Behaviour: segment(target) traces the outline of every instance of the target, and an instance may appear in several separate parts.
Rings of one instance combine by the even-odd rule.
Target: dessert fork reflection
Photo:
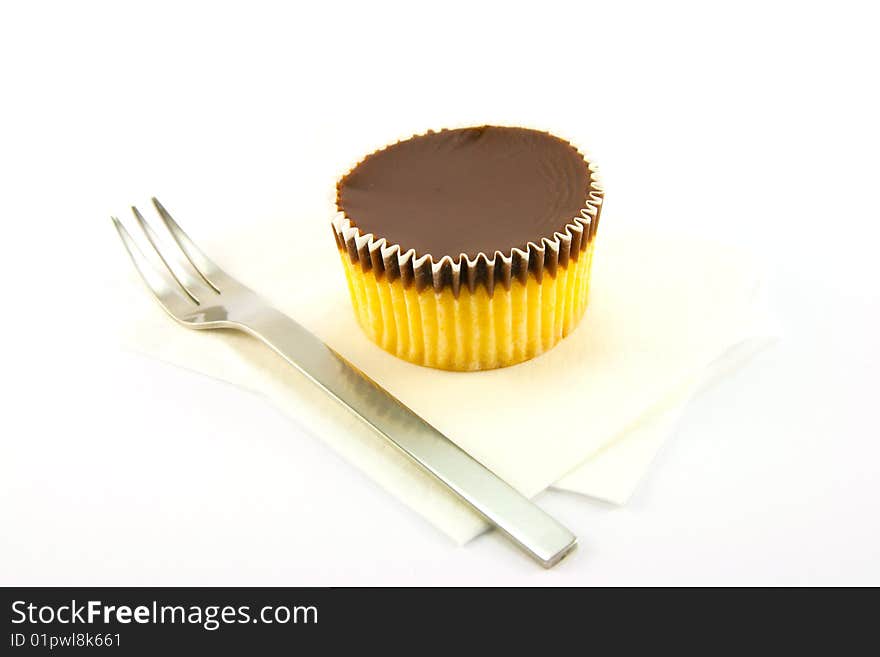
[[[576,536],[464,451],[295,321],[270,305],[254,292],[222,270],[196,246],[157,199],[152,198],[153,204],[171,240],[162,240],[152,226],[134,206],[132,211],[139,230],[137,240],[115,216],[113,222],[126,249],[142,279],[165,311],[178,322],[190,329],[235,329],[259,339],[398,449],[545,567],[552,567],[576,546]]]

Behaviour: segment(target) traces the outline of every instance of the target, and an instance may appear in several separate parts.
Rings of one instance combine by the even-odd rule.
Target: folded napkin
[[[551,486],[622,504],[630,496],[689,400],[710,373],[727,370],[775,335],[775,326],[761,299],[758,270],[743,252],[713,243],[651,234],[614,234],[611,229],[600,230],[594,258],[590,305],[581,325],[549,353],[510,368],[480,372],[449,372],[420,367],[395,358],[367,340],[355,322],[334,241],[326,222],[306,220],[252,227],[234,239],[204,244],[206,251],[227,270],[290,315],[518,490],[530,497]],[[259,342],[236,332],[191,332],[178,327],[134,283],[122,297],[128,306],[122,341],[133,349],[258,392],[459,543],[467,542],[487,528],[483,520]],[[313,244],[308,258],[291,260],[292,244]]]

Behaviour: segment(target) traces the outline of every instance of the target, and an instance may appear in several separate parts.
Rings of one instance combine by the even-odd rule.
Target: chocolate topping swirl
[[[487,126],[431,132],[397,143],[367,157],[337,183],[337,206],[341,214],[334,222],[337,244],[365,268],[424,287],[431,285],[438,290],[450,285],[457,295],[462,282],[472,290],[483,282],[491,294],[496,281],[508,287],[513,277],[525,282],[529,271],[540,280],[545,271],[552,276],[585,249],[597,226],[602,193],[593,168],[571,144],[548,133],[522,128]]]

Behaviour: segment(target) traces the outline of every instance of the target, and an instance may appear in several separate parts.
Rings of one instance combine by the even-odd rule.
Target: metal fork
[[[460,448],[299,324],[268,304],[254,292],[224,272],[196,246],[157,199],[153,198],[154,207],[178,248],[170,247],[159,240],[155,231],[136,208],[132,207],[133,214],[154,254],[155,267],[119,220],[113,216],[114,224],[136,268],[148,287],[168,314],[184,326],[194,329],[222,328],[239,330],[259,339],[400,450],[546,568],[552,567],[576,546],[576,536]]]

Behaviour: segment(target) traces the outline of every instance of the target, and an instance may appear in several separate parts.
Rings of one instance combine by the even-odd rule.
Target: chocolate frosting
[[[432,132],[403,141],[368,156],[339,182],[337,189],[337,207],[361,231],[400,245],[402,252],[413,248],[418,256],[429,254],[438,260],[444,256],[473,258],[480,254],[509,253],[513,248],[526,249],[528,243],[551,237],[580,214],[587,202],[591,173],[582,155],[570,143],[542,131],[511,127],[487,126]]]
[[[604,194],[594,169],[572,145],[547,133],[521,128],[485,126],[428,133],[403,141],[370,155],[337,183],[337,214],[332,223],[337,246],[365,271],[423,289],[431,286],[438,292],[448,288],[457,296],[463,287],[473,292],[480,284],[492,295],[496,284],[508,289],[514,279],[524,283],[531,274],[539,283],[545,274],[552,276],[578,258],[596,235]]]

